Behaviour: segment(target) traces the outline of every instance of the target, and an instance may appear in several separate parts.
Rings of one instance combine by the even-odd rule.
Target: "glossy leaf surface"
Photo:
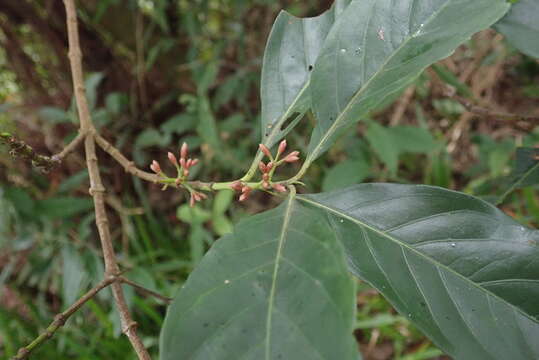
[[[497,30],[507,37],[510,43],[524,53],[535,58],[539,58],[539,0],[520,0],[512,6],[510,10],[495,26]]]
[[[310,74],[327,35],[334,23],[335,19],[351,0],[338,0],[332,8],[318,17],[300,19],[284,11],[280,13],[275,22],[267,42],[263,63],[261,85],[262,115],[261,113],[262,136],[263,142],[270,147],[282,138],[301,119],[302,115],[310,106],[310,95],[308,91]],[[288,119],[291,123],[285,124]]]
[[[526,360],[539,358],[539,301],[539,232],[522,226],[488,203],[464,194],[435,187],[387,184],[364,184],[336,192],[302,197],[297,199],[327,214],[346,251],[351,271],[380,290],[400,312],[411,320],[443,350],[456,359],[519,359]]]
[[[313,360],[323,359],[355,360],[360,359],[352,333],[355,311],[355,295],[354,284],[348,272],[342,246],[332,232],[325,216],[290,198],[278,208],[250,218],[238,225],[232,233],[217,241],[177,295],[167,314],[161,337],[161,359],[215,359],[244,359],[263,360],[276,359]]]
[[[386,98],[404,89],[429,65],[451,54],[455,48],[476,32],[489,26],[505,14],[509,7],[505,0],[438,0],[428,1],[406,0],[399,1],[385,0],[353,0],[339,17],[328,35],[312,73],[310,87],[313,110],[318,121],[310,142],[308,164],[329,148],[339,134],[368,113]]]

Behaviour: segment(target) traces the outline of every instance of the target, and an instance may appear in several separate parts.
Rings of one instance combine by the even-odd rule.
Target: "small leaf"
[[[69,243],[62,246],[62,257],[63,265],[62,272],[63,276],[62,285],[62,297],[64,306],[69,306],[74,303],[79,296],[79,294],[87,281],[86,272],[84,261],[77,250]]]
[[[366,177],[370,175],[370,167],[367,163],[360,161],[349,160],[338,164],[331,168],[326,174],[324,178],[322,187],[323,191],[329,191],[350,186],[350,185],[362,182]]]
[[[181,205],[177,210],[177,218],[186,223],[193,224],[199,224],[203,223],[207,221],[211,218],[211,213],[197,205],[191,208],[189,205]]]

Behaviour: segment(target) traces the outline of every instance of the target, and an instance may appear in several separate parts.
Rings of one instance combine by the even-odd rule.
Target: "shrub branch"
[[[107,287],[119,279],[115,276],[111,276],[106,278],[90,290],[66,310],[56,315],[52,323],[47,327],[45,331],[41,334],[28,345],[20,349],[17,354],[10,360],[20,360],[27,359],[31,352],[41,345],[53,336],[56,331],[65,324],[66,321],[88,301],[103,289]]]

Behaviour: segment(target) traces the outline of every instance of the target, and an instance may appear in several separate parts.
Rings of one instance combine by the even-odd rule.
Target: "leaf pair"
[[[312,109],[317,121],[311,137],[305,168],[330,147],[349,126],[363,118],[386,98],[403,90],[428,66],[452,53],[454,49],[476,32],[488,27],[505,14],[510,5],[503,0],[443,0],[427,1],[407,0],[396,2],[389,0],[352,0],[348,2],[339,2],[325,14],[313,19],[299,19],[283,13],[279,16],[270,35],[265,55],[262,77],[262,122],[265,145],[272,146],[291,129],[308,109]],[[289,125],[285,122],[296,113],[300,114]]]
[[[178,294],[168,313],[161,340],[161,359],[358,359],[351,332],[354,313],[354,288],[345,270],[344,251],[351,272],[376,287],[398,310],[412,321],[443,350],[456,359],[539,359],[539,321],[539,304],[536,300],[539,293],[539,231],[523,227],[491,205],[470,196],[436,187],[387,184],[364,184],[336,192],[290,198],[278,208],[253,217],[238,225],[234,233],[218,241]]]

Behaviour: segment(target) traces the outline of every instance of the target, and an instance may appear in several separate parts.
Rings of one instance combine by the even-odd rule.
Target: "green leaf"
[[[412,0],[395,1],[389,0],[353,0],[338,18],[330,32],[319,55],[312,74],[310,87],[313,110],[318,121],[311,138],[306,166],[328,149],[339,135],[355,122],[363,118],[387,97],[402,90],[416,79],[427,66],[451,54],[455,48],[476,32],[489,26],[502,16],[510,6],[503,0],[439,0],[424,2]]]
[[[536,300],[539,295],[539,234],[537,230],[525,228],[493,206],[478,199],[464,194],[436,187],[388,184],[363,184],[336,192],[302,197],[297,199],[327,215],[346,250],[351,271],[380,290],[399,312],[412,321],[442,349],[456,359],[512,359],[539,359],[539,321],[539,304]]]
[[[84,261],[81,257],[78,251],[72,245],[68,243],[63,246],[61,251],[63,264],[62,275],[63,273],[62,288],[62,295],[64,306],[69,306],[75,302],[80,292],[87,281],[86,272]]]
[[[193,224],[201,224],[207,221],[211,218],[211,213],[204,209],[199,206],[190,207],[189,205],[185,204],[178,207],[177,212],[177,218],[186,223]]]
[[[509,178],[510,184],[502,195],[498,199],[496,202],[498,204],[502,203],[508,195],[516,189],[522,188],[539,184],[539,149],[535,148],[517,148],[516,153],[515,169]]]
[[[365,162],[352,160],[348,160],[338,164],[330,169],[325,176],[323,181],[322,190],[327,191],[334,190],[362,182],[366,177],[370,175],[370,166]]]
[[[280,140],[292,128],[301,120],[303,114],[309,107],[309,95],[308,91],[310,74],[313,69],[325,39],[334,22],[336,17],[351,0],[337,0],[332,8],[318,17],[303,19],[295,17],[284,11],[280,13],[275,22],[269,36],[264,55],[261,82],[261,93],[262,111],[261,118],[262,140],[266,145],[270,147]],[[284,123],[290,118],[294,118],[293,122],[289,124]],[[285,128],[280,129],[285,124]]]
[[[222,360],[257,360],[284,359],[304,360],[323,359],[356,360],[360,358],[352,333],[355,307],[355,286],[347,272],[344,252],[324,216],[290,198],[279,207],[241,222],[234,231],[216,242],[176,296],[168,311],[160,340],[160,359]]]
[[[404,153],[427,153],[435,150],[438,146],[435,140],[427,129],[411,126],[398,126],[387,128],[382,126],[375,122],[371,122],[365,134],[368,141],[380,159],[385,163],[388,168],[390,173],[395,176],[397,172],[399,156]]]
[[[37,213],[46,218],[67,219],[85,212],[93,208],[93,201],[88,198],[82,198],[66,196],[59,196],[51,198],[38,201],[36,205],[37,207]]]
[[[390,173],[394,176],[397,171],[399,153],[399,149],[396,147],[388,128],[386,128],[377,123],[373,122],[369,126],[365,134],[366,139],[372,147],[374,151],[387,167]]]
[[[539,6],[539,0],[521,0],[512,6],[509,12],[494,26],[496,30],[500,32],[518,49],[524,53],[535,58],[539,58]]]

